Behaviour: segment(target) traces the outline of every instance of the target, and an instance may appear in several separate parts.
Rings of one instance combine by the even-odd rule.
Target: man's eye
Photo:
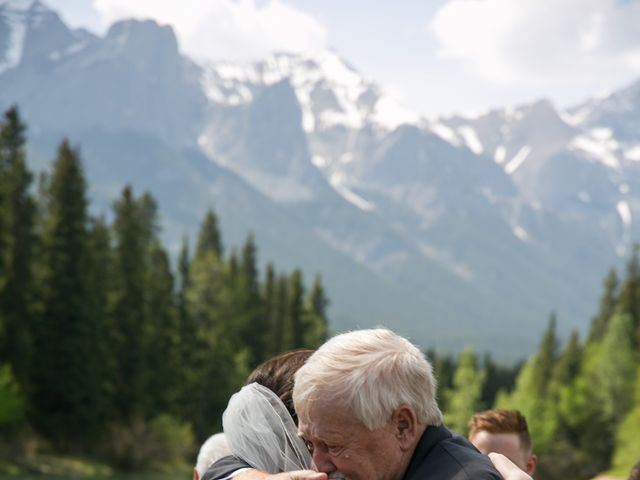
[[[312,443],[308,441],[304,441],[306,447],[309,452],[309,453],[313,453],[313,445]]]
[[[337,455],[341,453],[344,447],[340,446],[328,445],[327,448],[329,453],[333,455]]]

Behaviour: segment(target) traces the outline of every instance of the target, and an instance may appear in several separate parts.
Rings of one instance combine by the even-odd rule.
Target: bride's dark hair
[[[269,389],[277,395],[286,407],[297,426],[298,420],[294,407],[292,396],[294,381],[294,376],[297,371],[307,360],[314,352],[314,350],[301,349],[278,355],[267,360],[254,369],[247,379],[245,384],[257,383]]]

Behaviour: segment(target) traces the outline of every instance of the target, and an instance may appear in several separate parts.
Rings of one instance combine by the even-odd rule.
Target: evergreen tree
[[[246,240],[242,250],[241,269],[242,270],[244,287],[252,298],[259,298],[259,286],[257,266],[257,250],[253,234],[250,234]]]
[[[604,291],[600,300],[600,304],[598,314],[592,320],[591,326],[588,339],[589,343],[601,339],[604,335],[608,322],[614,311],[617,300],[618,278],[615,269],[611,268],[603,283]]]
[[[485,409],[489,409],[493,406],[498,392],[502,389],[509,391],[513,389],[518,374],[522,366],[522,362],[518,362],[514,365],[510,367],[506,367],[495,363],[488,352],[483,359],[483,370],[485,378],[483,385],[481,397],[481,408]]]
[[[15,379],[10,365],[6,364],[0,364],[0,428],[5,428],[9,426],[17,424],[24,419],[25,411],[25,401],[23,393]]]
[[[440,392],[444,392],[453,388],[453,379],[456,368],[456,363],[455,359],[448,355],[440,355],[433,349],[429,349],[426,353],[427,358],[430,359],[433,369],[434,375],[438,384],[438,389]],[[441,394],[439,400],[439,404],[442,411],[447,411],[448,407],[446,395]]]
[[[305,347],[303,316],[304,298],[304,289],[301,270],[295,269],[289,277],[289,283],[287,291],[288,294],[286,316],[286,323],[288,331],[285,334],[288,341],[287,349],[293,349]]]
[[[624,418],[616,434],[615,449],[613,457],[613,467],[615,472],[621,476],[626,476],[633,466],[639,461],[640,455],[640,435],[637,434],[640,432],[640,368],[638,368],[635,383],[633,401],[633,407]]]
[[[65,139],[60,146],[54,165],[48,193],[49,198],[44,235],[44,311],[37,329],[33,403],[35,422],[42,432],[62,445],[72,448],[85,441],[87,432],[92,430],[97,419],[95,400],[101,394],[94,358],[96,348],[87,294],[88,279],[87,270],[89,263],[88,246],[86,186],[78,152],[71,148]]]
[[[582,359],[578,375],[568,384],[560,385],[557,406],[559,417],[561,433],[579,453],[583,464],[590,470],[589,475],[583,475],[582,479],[593,476],[598,472],[607,468],[613,446],[613,435],[614,427],[611,421],[605,417],[599,397],[598,373],[601,367],[601,355],[602,347],[601,342],[587,343],[582,353]]]
[[[272,336],[274,348],[274,353],[281,353],[291,349],[289,346],[289,330],[287,324],[287,310],[289,294],[289,282],[287,276],[281,275],[278,279],[276,285],[274,313],[274,323]]]
[[[549,325],[543,336],[538,352],[530,358],[519,373],[514,391],[509,395],[503,392],[499,393],[496,402],[496,408],[519,409],[527,419],[532,438],[536,439],[536,450],[542,453],[550,451],[559,429],[559,415],[557,409],[557,398],[558,392],[554,390],[554,386],[551,381],[557,360],[558,343],[556,335],[556,318],[552,313],[549,320]]]
[[[324,290],[319,274],[315,279],[307,300],[304,317],[304,326],[305,332],[304,339],[304,343],[307,348],[316,348],[326,341],[328,333],[328,326],[327,309],[329,302]]]
[[[253,235],[250,234],[243,247],[241,260],[240,277],[235,289],[235,294],[237,298],[236,317],[241,323],[240,342],[247,347],[251,366],[255,366],[265,359],[268,346],[268,338],[266,334],[269,324],[264,305],[260,296],[259,281],[257,267],[257,251]]]
[[[186,292],[190,286],[190,279],[189,272],[191,261],[189,251],[188,239],[184,237],[178,261],[178,279],[177,302],[177,309],[180,326],[180,341],[184,346],[195,339],[195,328],[190,320],[188,316],[186,298]],[[185,357],[183,356],[183,362]]]
[[[34,226],[35,203],[29,192],[32,176],[26,167],[24,127],[16,107],[12,107],[4,114],[4,118],[0,126],[0,358],[11,364],[18,383],[25,389],[29,389],[30,366],[33,353],[33,295],[34,283],[32,266],[35,238]]]
[[[571,334],[570,338],[564,350],[560,355],[554,369],[552,379],[558,387],[568,384],[576,378],[580,371],[582,359],[582,351],[578,332],[574,329]]]
[[[464,435],[468,433],[468,421],[475,412],[479,410],[481,397],[482,385],[484,381],[484,376],[479,370],[476,356],[473,350],[469,349],[465,349],[459,357],[458,364],[453,377],[453,388],[444,392],[447,399],[446,423],[454,430]]]
[[[210,216],[208,215],[201,228],[196,256],[191,264],[189,275],[189,284],[185,294],[188,315],[197,328],[195,341],[190,345],[197,374],[186,406],[186,410],[199,438],[205,437],[212,429],[220,427],[220,414],[224,409],[229,396],[236,389],[248,372],[248,358],[247,351],[239,346],[234,332],[229,331],[233,326],[227,308],[230,304],[227,298],[227,286],[238,278],[237,260],[225,266],[214,243],[207,240],[210,236],[206,232],[211,230]]]
[[[142,236],[144,244],[149,248],[155,248],[160,230],[159,222],[158,207],[157,202],[149,192],[145,192],[137,201],[137,205],[140,224],[142,231]]]
[[[109,329],[109,297],[112,290],[112,272],[110,267],[113,256],[109,226],[105,222],[103,218],[90,220],[88,235],[89,254],[87,272],[86,302],[88,306],[87,321],[91,322],[92,328],[88,333],[91,337],[91,343],[94,347],[90,360],[93,364],[92,368],[97,383],[95,391],[96,398],[91,401],[95,409],[94,414],[98,420],[95,428],[104,429],[103,421],[109,416],[109,371],[113,367]]]
[[[184,237],[178,261],[177,313],[179,328],[179,352],[180,376],[179,403],[182,407],[179,412],[182,419],[189,419],[188,406],[193,392],[198,388],[199,372],[195,347],[197,340],[197,326],[192,315],[190,315],[188,308],[187,294],[191,287],[191,279],[190,274],[191,262],[188,239]]]
[[[599,368],[594,372],[597,383],[602,410],[606,418],[616,426],[632,406],[634,383],[638,358],[633,346],[633,328],[632,319],[629,314],[615,313],[611,320],[601,346],[599,364]]]
[[[148,236],[152,226],[143,224],[143,218],[149,217],[141,211],[140,204],[134,196],[131,187],[127,186],[123,191],[121,197],[114,203],[115,219],[113,226],[115,243],[114,262],[114,285],[110,310],[113,355],[117,362],[112,377],[114,396],[113,401],[119,418],[129,421],[144,416],[147,395],[146,388],[147,366],[145,362],[145,353],[148,342],[148,330],[145,297],[145,285],[148,263]]]
[[[221,320],[222,292],[225,280],[225,266],[219,254],[217,243],[210,241],[213,233],[217,236],[217,229],[212,222],[213,214],[209,212],[201,226],[195,257],[190,265],[188,276],[188,282],[185,286],[185,296],[187,307],[187,313],[191,320],[197,327],[198,331],[216,331],[216,334],[222,334],[223,326]]]
[[[627,263],[625,280],[622,286],[617,304],[617,309],[622,312],[627,313],[631,316],[631,320],[633,333],[633,340],[634,348],[640,347],[640,244],[636,244],[633,248],[632,254]]]
[[[200,229],[196,251],[196,257],[199,257],[207,252],[212,252],[216,254],[218,258],[222,258],[223,251],[222,244],[217,217],[213,210],[208,210],[203,223]]]
[[[543,337],[540,348],[536,360],[534,371],[534,377],[535,387],[537,395],[544,397],[547,392],[547,386],[550,380],[557,360],[558,352],[558,342],[556,334],[556,328],[557,322],[555,314],[550,315],[548,327]]]
[[[537,376],[539,352],[530,358],[520,371],[513,392],[509,394],[501,390],[497,395],[495,408],[510,409],[518,409],[527,419],[530,433],[535,442],[537,452],[544,453],[550,451],[556,438],[558,426],[558,417],[556,413],[554,401],[551,396],[539,396]]]
[[[174,280],[170,268],[169,257],[156,238],[150,249],[150,260],[146,278],[146,284],[145,294],[146,298],[148,339],[146,364],[150,370],[149,381],[147,387],[150,403],[148,409],[149,415],[153,417],[163,413],[177,413],[180,396],[179,386],[180,382],[180,365],[179,361],[180,353],[179,347],[180,327],[174,302]]]
[[[277,318],[276,305],[277,301],[276,297],[277,291],[277,284],[275,271],[272,263],[271,262],[267,264],[264,282],[262,292],[262,302],[264,306],[264,314],[267,321],[268,329],[267,327],[268,336],[266,349],[267,357],[275,355],[278,351],[278,341],[276,338],[276,332]]]

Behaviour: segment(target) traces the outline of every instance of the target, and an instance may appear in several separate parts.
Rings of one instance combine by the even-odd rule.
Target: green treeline
[[[465,350],[457,361],[435,356],[435,369],[441,384],[441,395],[447,423],[455,430],[466,434],[468,420],[474,412],[490,407],[518,409],[526,416],[539,462],[536,478],[543,480],[586,480],[603,471],[609,471],[626,478],[634,464],[640,461],[640,270],[639,247],[635,246],[627,265],[622,282],[614,269],[604,279],[604,289],[597,314],[593,318],[587,338],[582,342],[575,330],[563,347],[556,334],[556,317],[552,315],[537,352],[529,358],[515,378],[515,385],[510,389],[517,368],[513,370],[496,367],[489,359],[482,367],[473,351]]]
[[[327,337],[326,295],[319,277],[308,290],[299,269],[284,275],[268,264],[263,275],[258,274],[256,244],[250,234],[241,249],[225,252],[215,212],[207,212],[192,251],[186,238],[174,267],[159,238],[159,212],[153,197],[125,187],[113,204],[112,222],[90,216],[86,182],[78,151],[64,141],[60,144],[51,172],[41,175],[37,184],[25,161],[25,129],[14,107],[0,121],[0,474],[4,463],[42,453],[67,454],[95,459],[121,469],[167,469],[186,459],[193,462],[194,450],[204,438],[220,429],[220,417],[230,395],[237,390],[250,370],[265,358],[297,347],[318,347]],[[439,383],[440,401],[448,426],[465,434],[468,420],[476,411],[489,408],[517,408],[527,417],[539,463],[536,479],[584,480],[609,469],[624,476],[640,458],[640,261],[636,246],[621,279],[613,269],[605,279],[600,306],[585,340],[574,331],[564,346],[559,343],[553,314],[536,353],[525,362],[508,368],[497,364],[488,354],[481,357],[468,348],[456,359],[429,352]]]
[[[35,450],[94,458],[123,469],[166,468],[186,458],[192,461],[195,445],[221,428],[221,414],[231,393],[237,390],[250,370],[270,355],[300,347],[317,347],[327,336],[327,299],[319,277],[307,291],[300,270],[284,275],[269,265],[263,278],[259,275],[255,241],[250,234],[241,249],[225,253],[215,212],[209,211],[203,220],[193,253],[186,238],[174,272],[169,255],[159,240],[159,214],[155,200],[147,193],[138,196],[127,186],[113,204],[113,222],[88,214],[87,186],[79,153],[65,140],[60,144],[51,172],[41,177],[36,187],[26,162],[25,129],[16,108],[9,109],[0,122],[0,463],[28,456]]]

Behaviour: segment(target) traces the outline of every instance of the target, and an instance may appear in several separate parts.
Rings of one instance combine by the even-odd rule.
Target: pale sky
[[[149,18],[174,27],[183,52],[195,57],[231,60],[259,59],[274,51],[295,51],[331,47],[368,79],[374,81],[414,111],[428,116],[483,112],[490,108],[513,106],[547,97],[560,107],[571,106],[587,98],[620,88],[640,78],[640,0],[178,0],[42,0],[59,12],[68,24],[102,34],[113,21],[127,17]]]

